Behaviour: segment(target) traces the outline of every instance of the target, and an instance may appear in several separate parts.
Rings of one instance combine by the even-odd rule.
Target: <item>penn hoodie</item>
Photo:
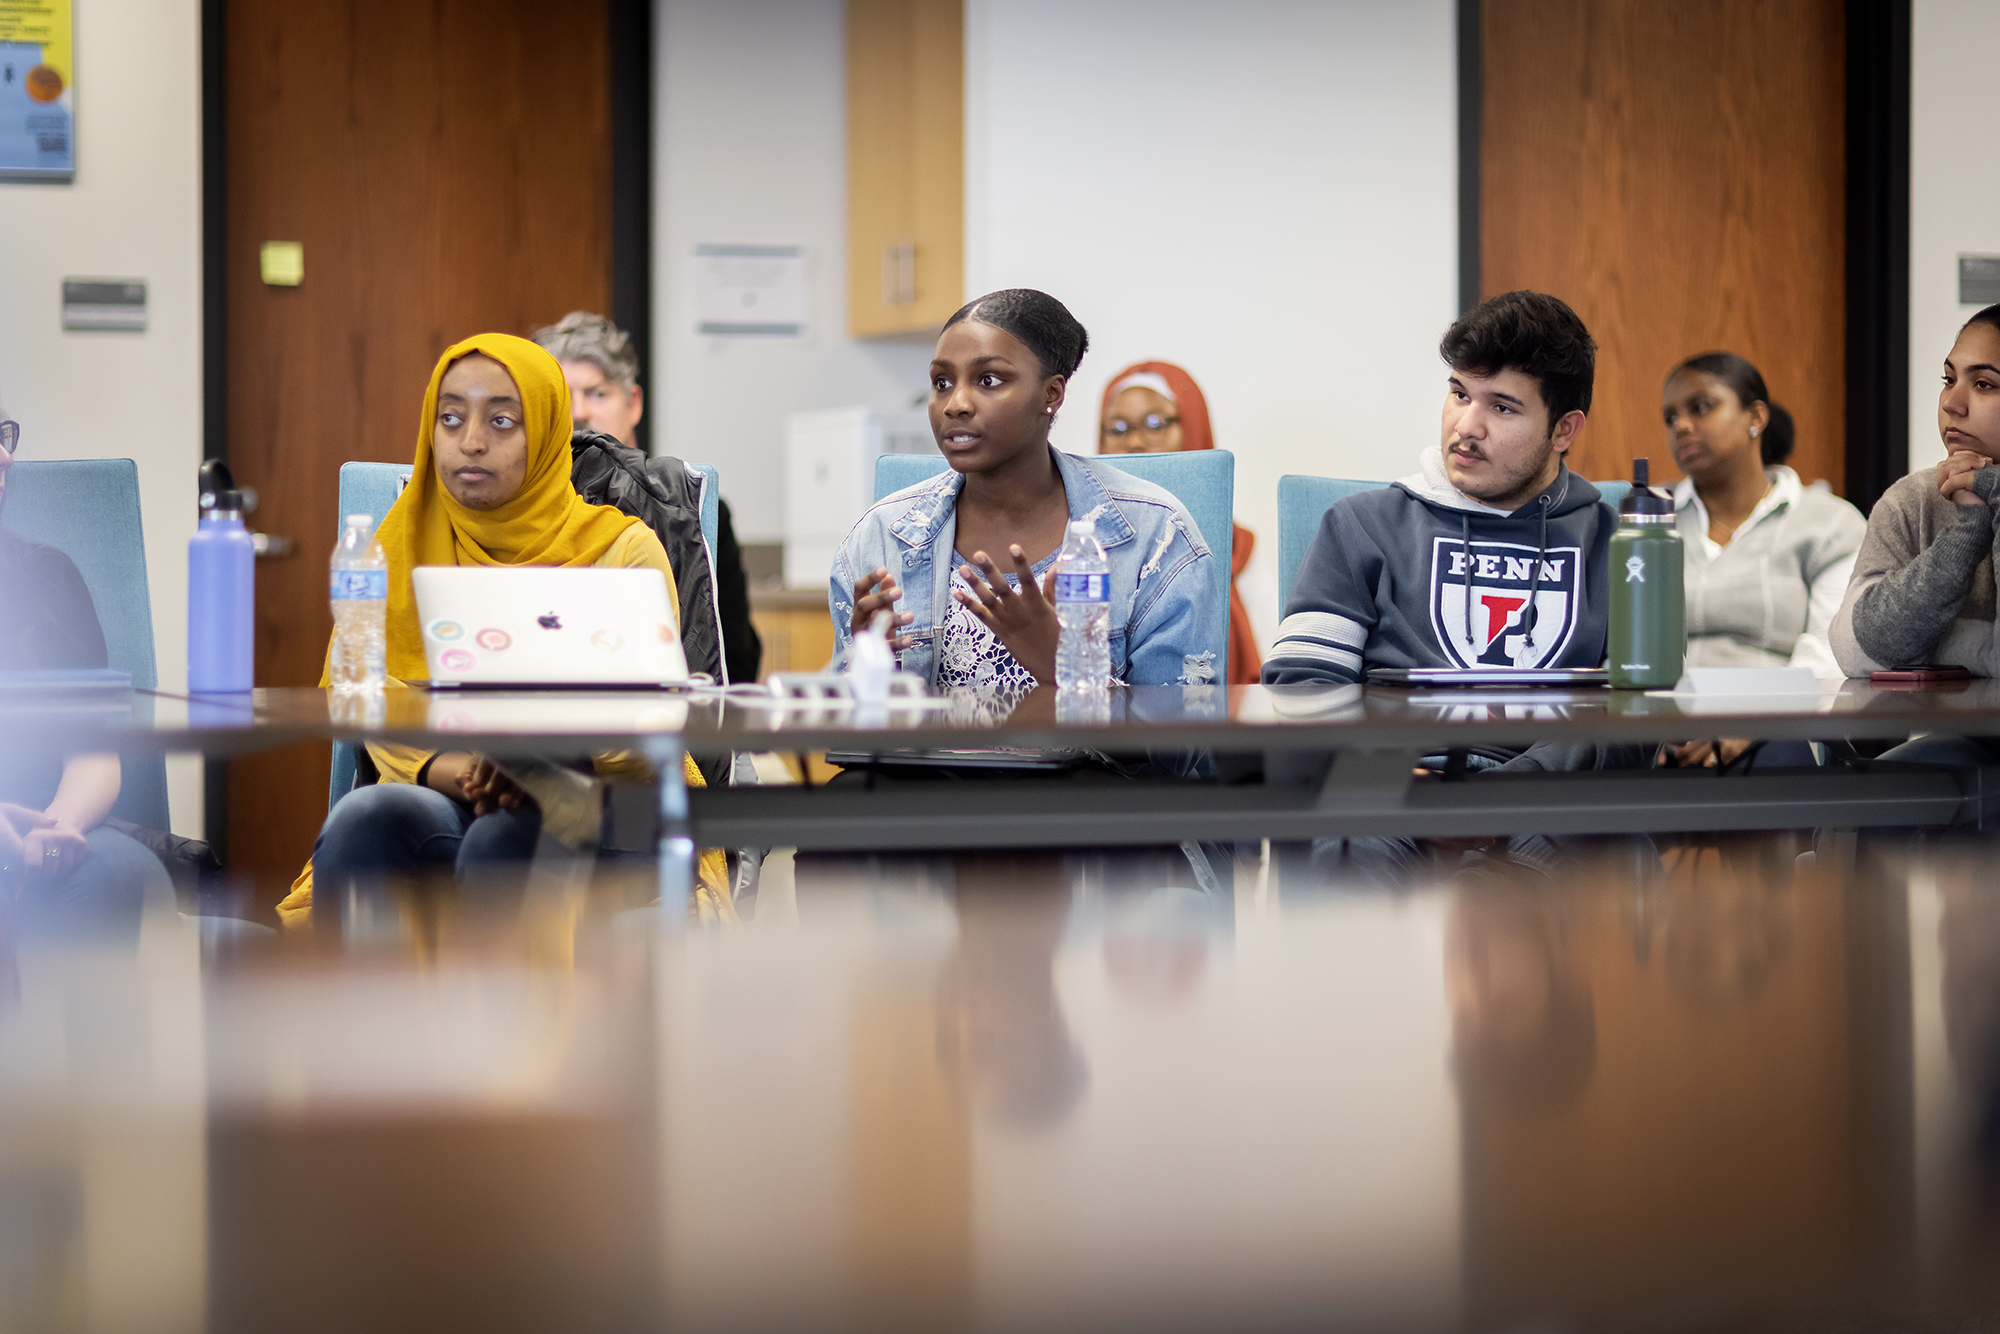
[[[1617,515],[1593,485],[1562,466],[1550,487],[1511,513],[1484,504],[1458,491],[1448,480],[1439,446],[1424,449],[1419,471],[1383,488],[1343,498],[1328,509],[1294,583],[1280,635],[1264,662],[1264,684],[1353,683],[1372,667],[1598,667],[1605,661],[1609,594],[1602,575]]]

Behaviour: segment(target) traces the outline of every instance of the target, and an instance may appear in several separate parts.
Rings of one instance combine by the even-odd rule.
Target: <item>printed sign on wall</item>
[[[71,0],[9,0],[0,6],[0,180],[70,181],[74,178],[76,154],[74,129],[75,83]]]

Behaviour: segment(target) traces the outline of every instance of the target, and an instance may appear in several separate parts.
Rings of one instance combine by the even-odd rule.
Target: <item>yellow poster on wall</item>
[[[72,0],[7,0],[0,4],[0,180],[70,181],[75,173],[75,67],[73,45]]]

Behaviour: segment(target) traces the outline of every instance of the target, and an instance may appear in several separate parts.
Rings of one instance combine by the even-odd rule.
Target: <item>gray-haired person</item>
[[[552,325],[536,330],[530,337],[559,361],[570,389],[574,429],[607,435],[624,445],[638,450],[637,429],[645,410],[644,388],[638,383],[639,363],[629,335],[604,316],[576,310]],[[719,501],[719,522],[713,559],[716,609],[720,620],[723,654],[731,681],[756,681],[761,665],[761,641],[751,621],[746,573],[727,501]]]

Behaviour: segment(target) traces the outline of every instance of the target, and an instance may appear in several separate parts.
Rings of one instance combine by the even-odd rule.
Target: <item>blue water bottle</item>
[[[193,693],[247,692],[252,689],[254,656],[254,544],[243,522],[243,499],[225,463],[211,459],[200,466],[199,528],[189,544],[188,653],[188,688]]]

